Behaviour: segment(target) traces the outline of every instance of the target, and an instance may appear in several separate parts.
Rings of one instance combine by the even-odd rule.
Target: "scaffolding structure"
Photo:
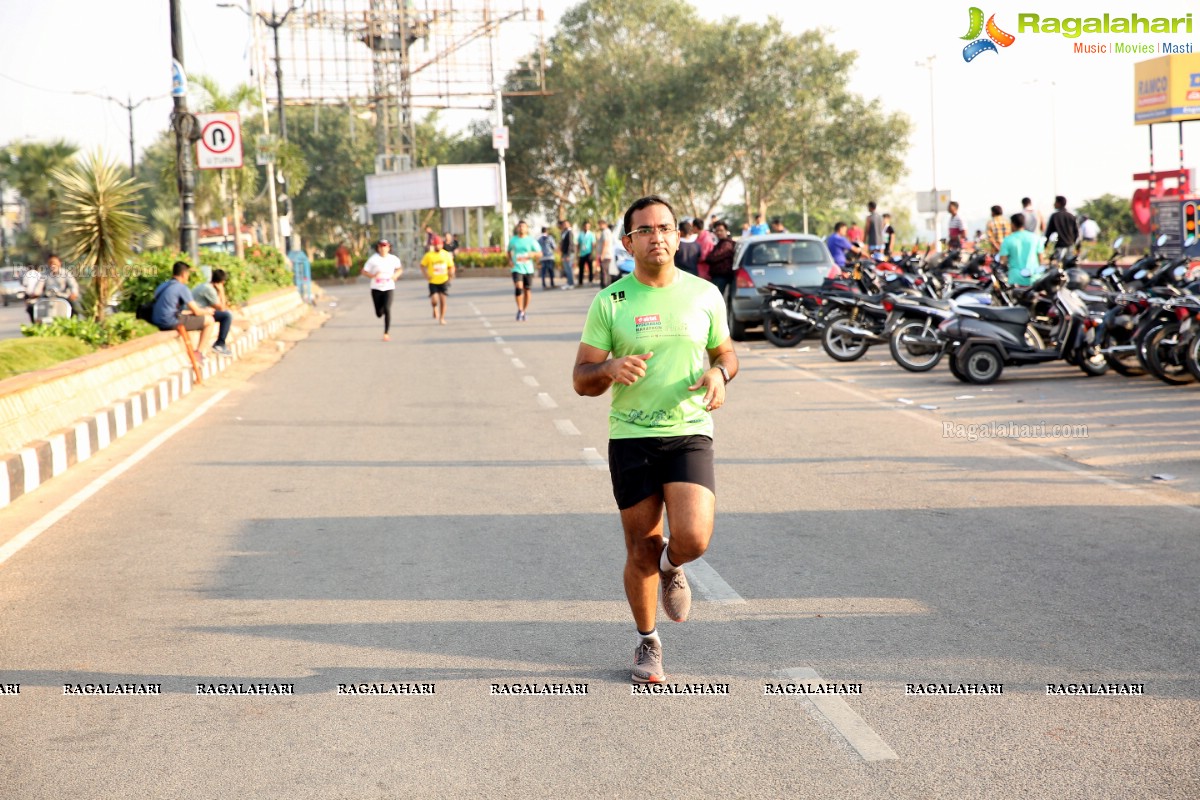
[[[291,15],[280,32],[279,44],[284,82],[284,104],[314,108],[313,126],[319,126],[321,107],[347,107],[353,137],[357,120],[373,123],[376,146],[375,174],[405,172],[415,169],[415,112],[420,109],[493,110],[499,119],[498,93],[506,77],[513,74],[524,78],[515,94],[545,94],[544,13],[540,5],[532,9],[526,0],[464,0],[307,0]],[[394,243],[394,251],[412,258],[423,251],[423,241],[418,243],[415,215],[409,212],[377,217],[381,235]],[[534,53],[519,63],[497,58],[498,43],[519,55]]]

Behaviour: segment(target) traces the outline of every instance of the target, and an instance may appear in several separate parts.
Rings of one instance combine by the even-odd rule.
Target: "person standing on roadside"
[[[582,224],[582,229],[578,236],[578,285],[582,286],[584,282],[584,271],[586,266],[588,285],[594,282],[594,257],[593,252],[595,241],[595,234],[591,230],[591,222],[586,220]]]
[[[1033,208],[1032,201],[1028,196],[1021,199],[1022,207],[1022,213],[1024,217],[1024,230],[1031,233],[1040,234],[1044,232],[1045,224],[1039,213]]]
[[[334,257],[336,272],[340,283],[344,284],[349,276],[352,259],[348,247],[344,241],[339,244],[335,251]]]
[[[884,257],[887,258],[891,256],[893,252],[894,241],[895,237],[895,230],[891,222],[890,214],[886,213],[882,215],[882,220],[884,227]]]
[[[712,448],[712,412],[725,405],[727,384],[737,375],[738,361],[730,340],[724,301],[713,285],[678,270],[673,263],[679,235],[675,213],[663,198],[651,195],[635,201],[625,213],[623,244],[634,257],[635,270],[596,295],[590,306],[573,370],[573,387],[580,396],[599,396],[613,389],[609,415],[609,468],[626,544],[624,586],[638,635],[631,676],[634,683],[664,683],[662,644],[656,626],[658,592],[661,585],[663,610],[673,621],[684,622],[690,613],[691,591],[681,566],[704,555],[713,533],[716,500]],[[669,540],[663,538],[664,509],[670,530]]]
[[[679,226],[679,241],[674,262],[677,268],[687,273],[698,277],[698,264],[700,249],[690,221],[685,219]]]
[[[955,201],[950,201],[947,208],[950,218],[948,225],[948,233],[947,244],[950,249],[957,249],[961,250],[967,240],[968,233],[965,225],[958,213],[959,209],[959,204]]]
[[[444,242],[441,237],[436,236],[430,241],[433,249],[424,255],[419,265],[427,281],[432,311],[433,320],[442,326],[446,324],[445,318],[449,285],[455,276],[455,265],[453,255],[444,248]]]
[[[536,240],[529,236],[528,224],[522,219],[518,224],[515,234],[508,243],[507,252],[512,269],[512,277],[517,308],[516,320],[522,322],[527,320],[526,314],[530,299],[535,259],[539,259],[542,251]]]
[[[371,291],[376,317],[384,319],[384,330],[382,341],[390,341],[391,310],[396,280],[403,274],[403,268],[400,259],[390,252],[390,242],[382,238],[376,245],[376,252],[365,263],[360,274],[371,278]]]
[[[542,252],[540,262],[540,274],[543,290],[555,288],[555,260],[554,256],[557,245],[555,238],[550,233],[548,227],[543,227],[540,236],[537,241]],[[550,282],[547,287],[547,278]]]
[[[868,214],[865,220],[865,243],[872,258],[877,260],[882,259],[885,247],[882,216],[877,211],[877,203],[872,200],[867,203]]]
[[[706,230],[702,219],[698,217],[693,219],[693,228],[696,234],[696,240],[700,247],[700,252],[697,267],[699,277],[706,279],[710,278],[707,258],[716,243],[716,237],[710,230]]]
[[[718,221],[714,227],[716,241],[707,259],[709,270],[709,279],[719,290],[723,299],[728,302],[730,288],[734,281],[733,263],[736,245],[730,234],[727,224],[723,221]]]
[[[994,204],[991,208],[991,218],[986,227],[986,240],[992,253],[998,254],[1004,241],[1012,232],[1010,221],[1003,216],[1002,207]]]
[[[561,233],[559,243],[561,268],[565,281],[562,290],[575,289],[574,276],[576,244],[571,222],[565,218],[559,221],[559,227]]]
[[[600,288],[605,288],[613,279],[612,271],[615,254],[615,237],[607,220],[601,219],[598,223],[599,229],[597,235],[595,247],[597,269],[599,273]]]
[[[1007,268],[1009,283],[1015,286],[1027,287],[1040,277],[1044,270],[1040,262],[1040,255],[1044,246],[1044,239],[1035,233],[1024,231],[1025,216],[1022,212],[1010,216],[1012,231],[1003,241],[997,255],[999,262]]]
[[[1054,247],[1054,255],[1056,259],[1061,259],[1074,248],[1079,239],[1079,228],[1075,217],[1067,208],[1067,199],[1063,196],[1056,196],[1054,205],[1056,210],[1051,216],[1046,226],[1046,234],[1048,238],[1054,234],[1058,234]]]

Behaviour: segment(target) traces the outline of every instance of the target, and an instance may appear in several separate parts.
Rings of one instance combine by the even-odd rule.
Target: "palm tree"
[[[24,250],[24,257],[30,263],[44,263],[45,257],[54,251],[57,243],[57,230],[59,187],[50,177],[52,171],[67,166],[78,149],[64,140],[57,140],[49,143],[35,142],[18,142],[0,149],[0,183],[13,188],[19,193],[27,209],[26,224],[18,239],[18,248]]]
[[[51,177],[62,187],[62,238],[67,245],[67,257],[78,264],[93,268],[93,287],[96,303],[94,312],[97,319],[102,319],[111,293],[113,271],[124,267],[132,254],[132,244],[144,225],[135,210],[141,185],[126,175],[126,170],[115,162],[108,161],[98,151],[85,160],[65,169],[52,170]]]

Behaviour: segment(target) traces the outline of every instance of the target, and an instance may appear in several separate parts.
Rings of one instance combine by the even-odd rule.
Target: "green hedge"
[[[241,304],[259,294],[293,284],[292,273],[282,255],[271,246],[255,245],[248,249],[244,260],[220,251],[200,251],[200,264],[227,272],[226,294],[231,304]],[[188,255],[169,249],[140,254],[123,282],[122,311],[134,312],[141,305],[152,301],[155,289],[164,281],[171,279],[173,263],[180,260],[195,267]],[[204,281],[203,272],[194,268],[189,283],[193,287]]]
[[[107,316],[102,323],[86,317],[57,318],[45,323],[21,325],[21,332],[25,337],[38,338],[71,337],[78,340],[93,348],[117,345],[158,331],[154,325],[138,319],[131,313],[123,312]]]

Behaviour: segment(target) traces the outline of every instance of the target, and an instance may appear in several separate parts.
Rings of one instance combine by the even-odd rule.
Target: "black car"
[[[728,304],[729,326],[732,338],[739,341],[745,338],[746,329],[762,325],[766,298],[757,289],[771,283],[812,288],[819,287],[835,266],[824,240],[814,235],[790,233],[776,233],[744,237],[739,241],[734,261],[735,281]]]

